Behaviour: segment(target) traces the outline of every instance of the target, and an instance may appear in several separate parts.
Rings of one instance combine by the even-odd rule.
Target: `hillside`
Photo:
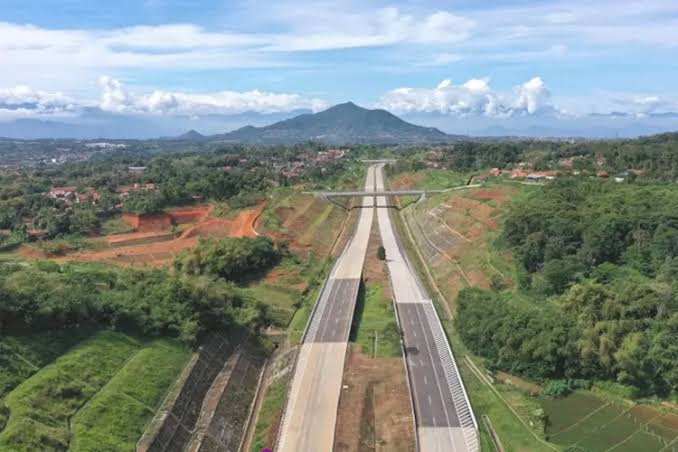
[[[347,102],[314,114],[304,114],[263,127],[247,126],[217,137],[226,141],[256,144],[289,144],[313,140],[334,144],[363,143],[427,143],[452,141],[457,137],[448,135],[435,128],[424,127],[411,124],[384,110],[371,110],[360,107],[351,102]]]

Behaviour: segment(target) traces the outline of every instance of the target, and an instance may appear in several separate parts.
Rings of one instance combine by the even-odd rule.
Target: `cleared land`
[[[415,450],[414,435],[414,426],[403,360],[399,357],[375,359],[363,353],[360,346],[354,344],[349,349],[343,380],[343,388],[339,405],[334,450],[338,452],[359,451],[378,451],[410,452]]]
[[[182,251],[195,247],[201,238],[254,237],[258,235],[254,225],[265,206],[261,205],[255,208],[239,211],[228,218],[212,217],[212,207],[204,206],[200,208],[171,210],[161,222],[153,217],[129,220],[135,232],[108,235],[93,241],[91,248],[68,253],[64,256],[49,256],[34,247],[24,245],[19,251],[20,255],[29,259],[43,259],[53,257],[58,261],[103,262],[126,266],[146,266],[159,267],[167,265]]]

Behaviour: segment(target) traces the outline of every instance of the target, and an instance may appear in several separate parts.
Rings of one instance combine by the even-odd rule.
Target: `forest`
[[[245,328],[255,332],[268,321],[263,308],[259,302],[243,294],[234,283],[248,276],[265,271],[281,254],[268,238],[244,238],[204,242],[191,255],[200,257],[200,266],[215,271],[197,272],[188,264],[196,261],[188,256],[177,258],[176,270],[141,270],[112,267],[101,264],[59,264],[49,261],[21,264],[4,263],[0,268],[0,333],[55,330],[86,325],[96,325],[134,331],[151,336],[174,336],[189,344],[198,342],[209,331]]]
[[[552,182],[514,201],[505,219],[501,236],[495,246],[512,250],[516,266],[517,293],[465,288],[460,294],[457,323],[462,338],[473,351],[488,358],[492,366],[539,380],[554,379],[610,380],[636,388],[639,395],[667,395],[678,390],[678,222],[678,189],[671,185],[618,183],[587,179],[566,178]]]

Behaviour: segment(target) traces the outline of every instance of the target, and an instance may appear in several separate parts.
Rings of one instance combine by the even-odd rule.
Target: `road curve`
[[[477,425],[447,339],[430,297],[418,279],[394,230],[385,197],[377,197],[377,214],[379,229],[386,254],[399,323],[402,330],[409,379],[416,420],[418,449],[422,452],[477,452],[479,448]],[[376,191],[384,191],[383,163],[376,168]]]
[[[318,299],[298,355],[294,374],[283,417],[276,450],[280,452],[316,452],[331,451],[333,447],[335,426],[348,340],[374,214],[373,197],[367,197],[362,200],[362,208],[354,234],[337,260]],[[368,167],[365,187],[365,191],[374,191],[376,164]]]

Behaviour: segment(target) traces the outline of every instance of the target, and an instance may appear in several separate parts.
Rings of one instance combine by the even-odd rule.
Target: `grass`
[[[2,412],[9,415],[5,428],[0,433],[0,450],[24,451],[45,450],[134,450],[136,442],[189,357],[189,351],[176,341],[158,339],[147,344],[141,339],[118,332],[108,331],[93,332],[84,327],[56,332],[10,336],[0,339],[4,357],[13,356],[0,368],[0,382],[4,397],[4,409],[0,408],[0,427],[2,427]]]
[[[283,327],[287,327],[291,321],[296,311],[302,297],[301,293],[293,289],[276,285],[261,283],[246,289],[246,293],[252,296],[267,306],[268,311],[268,315],[276,326]]]
[[[137,340],[123,334],[107,331],[103,331],[75,347],[52,363],[41,369],[6,396],[5,403],[10,412],[10,417],[5,429],[0,435],[0,449],[17,450],[47,450],[67,448],[70,440],[70,420],[89,398],[98,392],[139,348],[140,344]]]
[[[187,361],[190,355],[189,350],[175,340],[156,340],[135,354],[120,370],[77,414],[72,420],[73,436],[70,450],[75,451],[112,450],[134,450],[138,439],[160,405],[168,390]]]
[[[44,366],[54,360],[76,344],[92,334],[93,330],[84,328],[52,331],[37,333],[8,335],[0,338],[0,389],[0,400],[9,392]]]
[[[440,170],[433,169],[425,171],[425,176],[418,186],[419,189],[443,189],[465,185],[470,175],[468,175],[446,170]]]
[[[272,429],[274,429],[279,421],[283,409],[286,398],[287,386],[286,382],[281,379],[272,383],[268,389],[258,415],[251,451],[254,452],[260,452],[263,448],[268,447],[273,448],[273,443],[269,444],[269,440],[272,434]]]
[[[557,446],[550,447],[537,439],[540,435],[538,431],[528,429],[507,406],[505,402],[488,386],[474,375],[461,357],[469,354],[454,331],[450,321],[442,321],[449,338],[465,385],[467,389],[476,418],[480,420],[483,415],[487,415],[504,446],[509,451],[552,451]],[[425,275],[425,264],[419,258],[409,237],[405,230],[406,226],[400,215],[393,215],[395,226],[402,240],[407,253],[438,309],[443,300],[439,300]],[[534,400],[525,399],[519,392],[502,385],[500,394],[511,403],[519,403],[518,407],[511,406],[520,413],[538,408]],[[479,425],[483,450],[492,450],[490,435],[480,421]],[[436,284],[442,282],[436,278]],[[441,312],[441,319],[445,317]]]
[[[399,332],[392,303],[390,299],[384,295],[384,287],[380,284],[371,284],[366,287],[362,287],[358,297],[355,315],[351,333],[351,340],[361,345],[363,352],[370,356],[381,357],[398,357],[401,353]]]
[[[313,308],[319,296],[325,280],[331,269],[331,260],[327,259],[323,261],[310,260],[314,268],[307,270],[308,276],[308,288],[302,299],[299,307],[294,314],[287,328],[288,336],[290,343],[294,345],[300,343]]]
[[[481,442],[490,441],[489,436],[481,420],[483,415],[488,416],[504,447],[509,451],[551,451],[558,448],[547,446],[535,437],[541,437],[539,430],[539,423],[536,417],[531,419],[539,408],[537,400],[523,396],[520,391],[505,385],[495,385],[496,393],[475,375],[462,357],[468,354],[466,349],[459,338],[454,335],[449,322],[444,322],[444,326],[451,340],[451,344],[455,353],[455,357],[481,431]],[[507,402],[521,417],[528,425],[532,424],[532,430],[523,424],[509,408]],[[506,403],[497,395],[498,393],[503,397]]]
[[[117,216],[104,221],[101,225],[100,231],[102,235],[107,235],[127,233],[133,232],[134,228],[125,222],[120,216]]]
[[[560,399],[544,399],[542,404],[549,420],[547,431],[551,440],[562,446],[576,446],[592,452],[599,452],[611,450],[619,452],[642,450],[660,450],[678,436],[678,431],[672,430],[662,432],[655,428],[666,415],[648,406],[636,406],[632,408],[612,400],[601,399],[589,391],[578,391]],[[643,444],[644,448],[638,448],[638,444]]]

